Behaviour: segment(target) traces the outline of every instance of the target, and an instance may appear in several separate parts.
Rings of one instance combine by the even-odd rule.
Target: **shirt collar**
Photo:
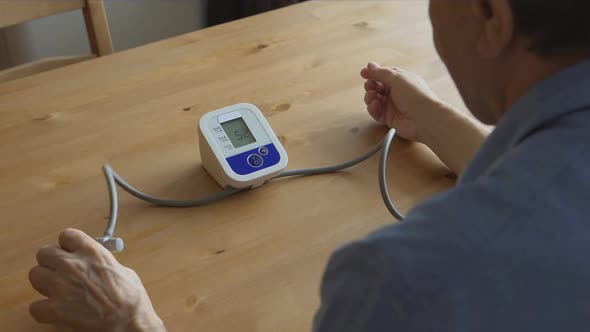
[[[494,130],[485,141],[466,168],[460,178],[460,183],[473,181],[486,172],[494,163],[498,161],[536,129],[545,124],[565,115],[590,106],[590,60],[586,60],[550,76],[538,83],[530,89],[516,102],[510,108],[502,117]]]

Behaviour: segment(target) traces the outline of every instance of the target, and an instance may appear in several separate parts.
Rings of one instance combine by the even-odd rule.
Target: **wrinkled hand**
[[[428,130],[428,112],[440,110],[440,100],[421,77],[396,67],[383,67],[371,61],[367,67],[362,69],[361,76],[367,80],[364,86],[366,91],[365,98],[368,113],[378,122],[396,130],[398,135],[409,140],[422,141],[423,131]]]
[[[164,325],[154,311],[148,295],[136,273],[132,270],[121,265],[108,250],[80,230],[69,229],[62,232],[59,237],[59,246],[53,245],[42,247],[37,254],[38,266],[33,267],[29,274],[29,279],[34,289],[48,298],[30,304],[30,313],[39,322],[72,329],[76,331],[96,331],[107,332],[130,331],[165,331]]]

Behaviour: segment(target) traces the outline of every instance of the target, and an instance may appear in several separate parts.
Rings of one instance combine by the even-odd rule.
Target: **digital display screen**
[[[249,129],[242,117],[222,123],[221,125],[226,134],[234,147],[234,148],[238,148],[248,144],[256,142],[256,140]]]

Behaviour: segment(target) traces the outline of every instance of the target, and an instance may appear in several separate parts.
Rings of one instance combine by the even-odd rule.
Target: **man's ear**
[[[512,0],[472,0],[472,10],[476,21],[481,27],[477,42],[477,50],[482,57],[490,58],[494,58],[502,54],[508,48],[512,41],[514,36],[514,21],[512,9],[510,2]]]

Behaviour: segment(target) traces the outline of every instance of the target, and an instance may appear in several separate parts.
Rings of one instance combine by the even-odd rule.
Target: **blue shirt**
[[[335,252],[330,259],[321,286],[321,304],[314,321],[314,332],[402,331],[494,331],[590,331],[590,61],[586,61],[558,73],[538,83],[513,105],[505,114],[464,171],[456,186],[419,205],[410,212],[404,222],[386,227]]]

